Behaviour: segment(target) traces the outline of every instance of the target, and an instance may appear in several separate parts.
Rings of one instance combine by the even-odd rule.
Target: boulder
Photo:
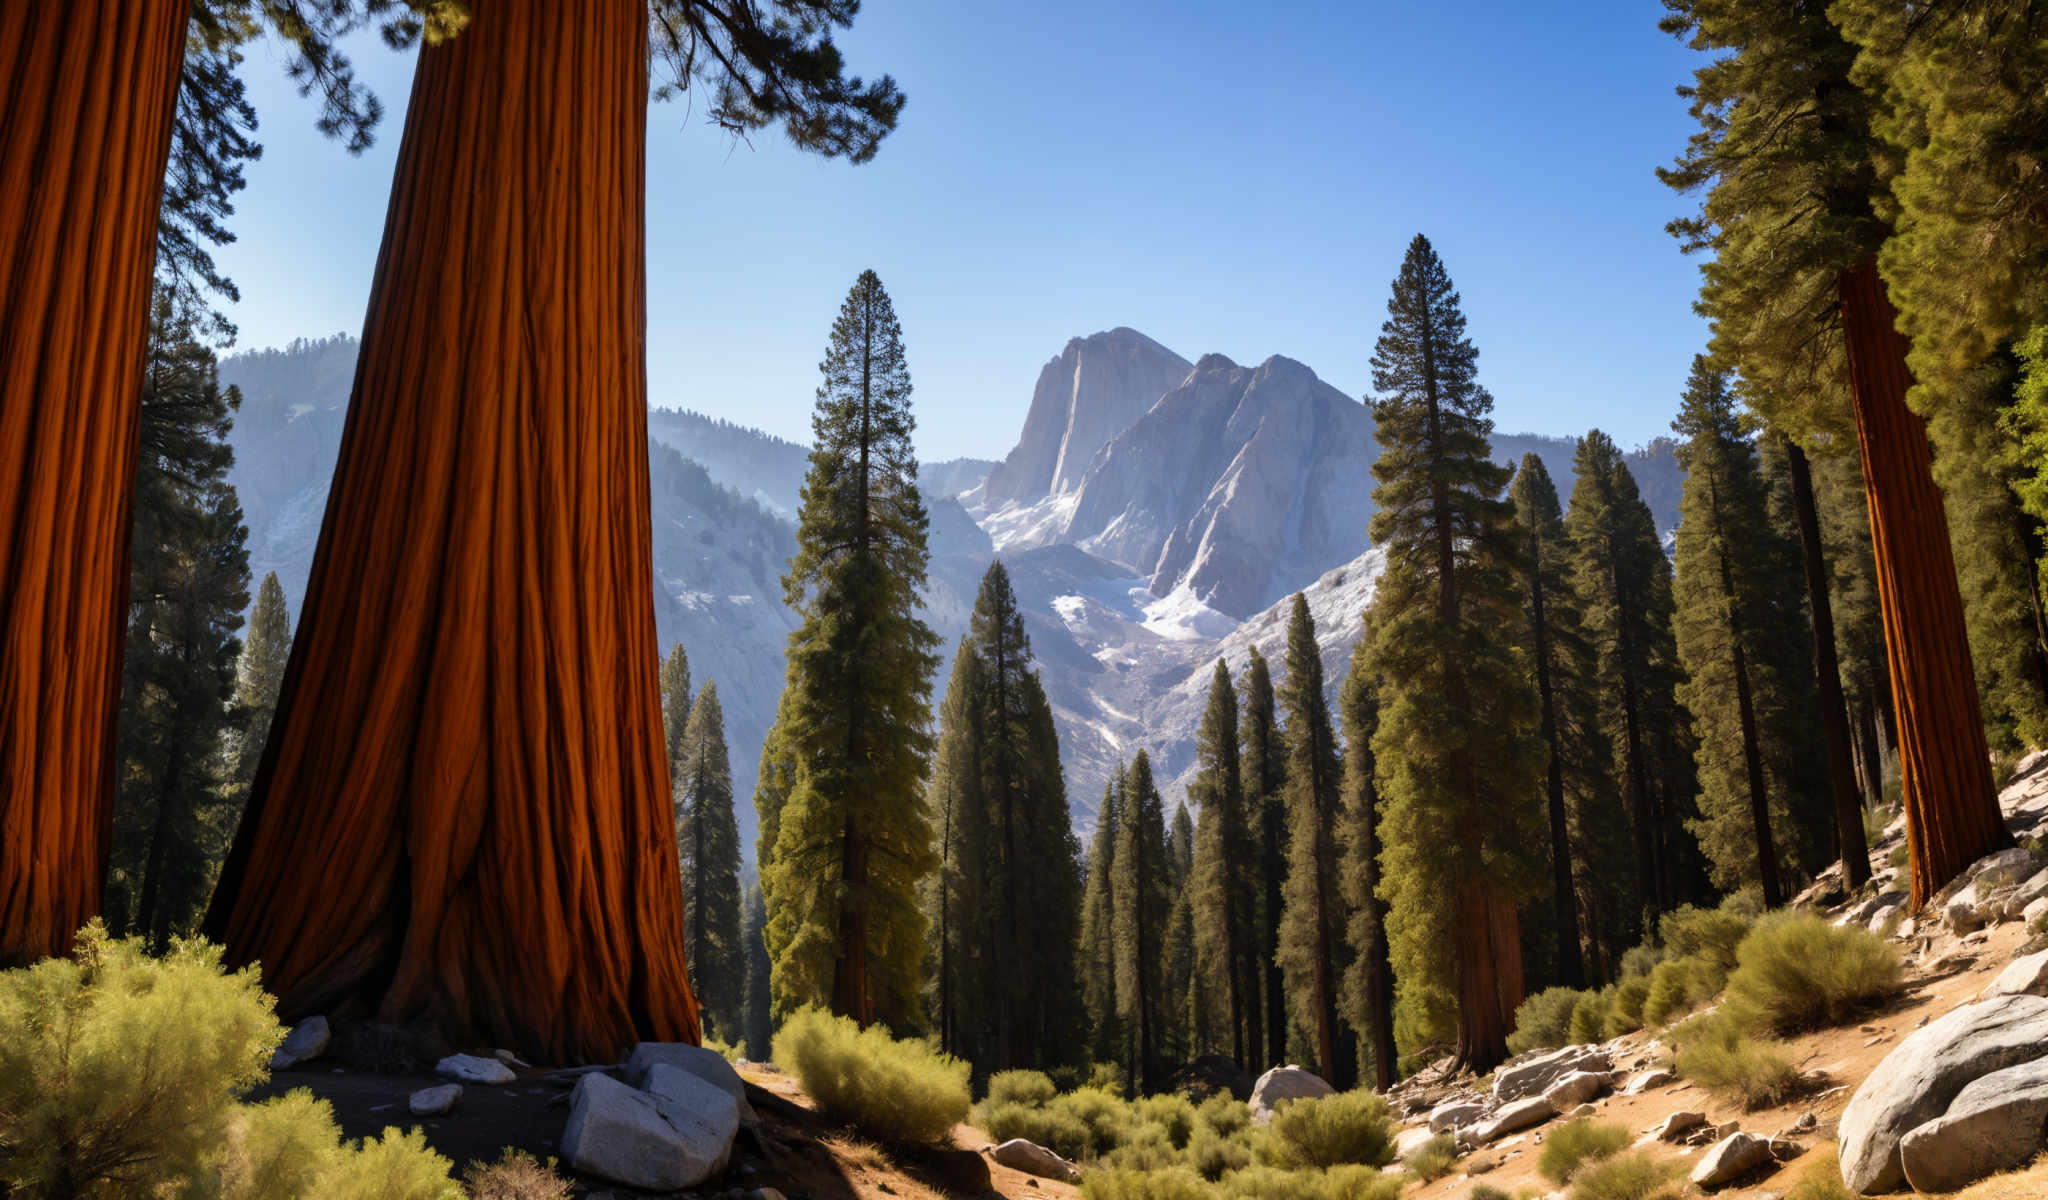
[[[1393,1144],[1396,1160],[1404,1160],[1439,1135],[1424,1126],[1415,1126],[1400,1130],[1394,1135]]]
[[[408,1103],[409,1112],[415,1116],[435,1116],[442,1115],[452,1110],[463,1094],[462,1084],[450,1083],[421,1089],[411,1093]]]
[[[1709,1149],[1695,1167],[1690,1178],[1694,1184],[1703,1188],[1714,1188],[1724,1185],[1773,1160],[1769,1139],[1738,1131],[1728,1135]]]
[[[443,1058],[436,1063],[435,1072],[444,1077],[462,1082],[489,1085],[501,1085],[516,1081],[516,1073],[507,1065],[494,1058],[484,1058],[463,1054],[454,1054]]]
[[[1014,1138],[995,1147],[991,1157],[999,1164],[1037,1177],[1065,1181],[1073,1179],[1076,1173],[1072,1165],[1053,1151],[1023,1138]]]
[[[2006,920],[2019,919],[2029,906],[2040,900],[2048,899],[2048,868],[2029,877],[2015,888],[2003,901],[2003,914]]]
[[[1559,1079],[1574,1072],[1603,1072],[1612,1069],[1611,1057],[1598,1046],[1580,1045],[1546,1052],[1514,1060],[1498,1069],[1495,1075],[1494,1094],[1497,1101],[1504,1102],[1540,1095]]]
[[[1907,1133],[1943,1114],[1965,1086],[1983,1075],[2048,1055],[2048,997],[2004,996],[1959,1007],[1909,1035],[1885,1057],[1856,1090],[1839,1120],[1840,1157],[1844,1182],[1855,1193],[1897,1190],[1906,1182],[1898,1144]]]
[[[1942,908],[1943,918],[1953,932],[1959,935],[1972,932],[1986,924],[1989,920],[1976,883],[1972,882],[1966,885],[1946,901]]]
[[[1972,865],[1965,870],[1964,877],[1974,882],[1988,878],[1987,883],[1993,885],[2009,881],[2020,871],[2033,865],[2034,858],[2033,853],[2023,847],[2011,847],[1976,860]]]
[[[1979,995],[1978,999],[1983,1000],[2012,995],[2048,996],[2048,949],[2014,959]]]
[[[1652,1067],[1632,1076],[1621,1090],[1622,1094],[1632,1096],[1641,1094],[1652,1089],[1667,1086],[1676,1082],[1679,1077],[1675,1071],[1667,1067]]]
[[[315,1015],[295,1025],[272,1054],[271,1071],[281,1070],[302,1062],[320,1057],[326,1053],[331,1042],[331,1031],[325,1016]]]
[[[1461,1098],[1448,1101],[1429,1111],[1428,1126],[1432,1133],[1445,1133],[1473,1123],[1484,1115],[1484,1107],[1476,1101]]]
[[[1556,1114],[1556,1110],[1545,1097],[1539,1095],[1510,1103],[1497,1110],[1491,1119],[1481,1122],[1470,1132],[1474,1143],[1484,1144],[1502,1136],[1540,1124]]]
[[[2021,919],[2030,926],[2042,917],[2048,915],[2048,897],[2043,897],[2032,902],[2023,909],[2020,915]]]
[[[1335,1089],[1314,1073],[1291,1064],[1272,1068],[1259,1077],[1251,1096],[1250,1104],[1253,1123],[1264,1124],[1270,1120],[1274,1108],[1283,1101],[1332,1095]]]
[[[1575,1071],[1558,1079],[1544,1091],[1543,1096],[1557,1113],[1566,1113],[1606,1092],[1610,1086],[1607,1073]]]
[[[682,1043],[641,1043],[635,1046],[625,1066],[625,1080],[630,1085],[644,1088],[647,1075],[652,1066],[663,1063],[679,1068],[723,1090],[735,1100],[741,1121],[750,1124],[756,1123],[757,1117],[746,1096],[745,1085],[729,1062],[715,1051]]]
[[[1649,1131],[1655,1140],[1670,1142],[1677,1142],[1686,1134],[1706,1124],[1706,1119],[1703,1113],[1686,1110],[1681,1110],[1669,1114],[1664,1121]]]
[[[571,1113],[559,1145],[566,1162],[576,1170],[647,1191],[675,1191],[696,1186],[724,1169],[738,1125],[737,1109],[723,1091],[676,1068],[658,1065],[649,1072],[650,1084],[670,1091],[666,1097],[636,1090],[604,1074],[583,1075],[571,1096]]]
[[[1907,1181],[1918,1192],[1956,1191],[1979,1178],[2028,1163],[2042,1147],[2044,1129],[2048,1129],[2048,1060],[2038,1060],[1983,1075],[1960,1091],[1942,1116],[1912,1129],[1900,1140],[1900,1162]]]

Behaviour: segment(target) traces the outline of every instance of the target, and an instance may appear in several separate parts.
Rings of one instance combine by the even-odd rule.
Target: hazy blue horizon
[[[833,313],[858,270],[873,266],[895,298],[911,358],[922,456],[1000,458],[1016,438],[1039,370],[1071,338],[1127,324],[1193,360],[1214,351],[1248,364],[1282,353],[1355,398],[1370,390],[1369,359],[1398,260],[1414,232],[1428,234],[1459,284],[1501,430],[1573,435],[1598,424],[1627,446],[1664,434],[1705,324],[1690,311],[1698,274],[1660,227],[1689,206],[1651,175],[1680,149],[1692,125],[1672,88],[1687,78],[1695,56],[1655,30],[1656,0],[1601,0],[1558,17],[1521,4],[1463,3],[1424,12],[1374,4],[1334,21],[1324,5],[1131,2],[1108,8],[1067,0],[1007,8],[930,0],[869,0],[843,45],[855,71],[895,74],[911,102],[875,162],[858,168],[797,154],[774,132],[735,145],[685,102],[650,108],[648,193],[648,398],[807,442],[817,365]],[[257,45],[243,66],[266,145],[230,225],[241,239],[218,256],[241,287],[239,351],[360,329],[413,63],[366,37],[349,52],[388,109],[376,146],[354,159],[313,130],[314,102],[297,97],[275,46]]]

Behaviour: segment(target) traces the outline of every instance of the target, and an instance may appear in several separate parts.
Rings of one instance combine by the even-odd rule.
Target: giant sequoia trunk
[[[1896,328],[1896,316],[1872,257],[1866,257],[1839,277],[1841,307],[1896,722],[1910,857],[1910,903],[1916,909],[1978,857],[2010,844],[1990,780],[1987,749],[1943,501],[1931,473],[1931,451],[1923,420],[1904,401],[1911,382],[1906,360],[1908,341]]]
[[[187,0],[70,0],[0,4],[0,967],[67,951],[74,931],[99,910],[113,791],[112,748],[118,699],[141,379],[157,218],[184,45]]]
[[[644,354],[644,133],[648,90],[646,0],[476,0],[467,30],[420,53],[341,451],[295,643],[249,808],[207,922],[236,964],[259,962],[286,1018],[331,1011],[432,1026],[458,1044],[502,1045],[552,1061],[614,1061],[637,1039],[698,1040],[699,1023],[685,968],[680,878],[666,783],[652,602]]]

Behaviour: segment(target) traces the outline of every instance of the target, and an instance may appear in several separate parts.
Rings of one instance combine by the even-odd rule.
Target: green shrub
[[[1180,1151],[1172,1145],[1165,1130],[1157,1124],[1139,1123],[1127,1128],[1118,1144],[1100,1161],[1114,1169],[1153,1171],[1182,1165]]]
[[[1860,1009],[1898,992],[1903,971],[1896,951],[1879,936],[1864,929],[1833,925],[1811,913],[1784,911],[1763,919],[1739,946],[1738,967],[1728,982],[1725,1002],[1745,1023],[1783,1035],[1842,1021]]]
[[[1511,1200],[1509,1193],[1491,1185],[1481,1183],[1474,1185],[1468,1194],[1467,1200]]]
[[[1080,1191],[1085,1200],[1214,1200],[1210,1186],[1191,1170],[1181,1167],[1162,1171],[1143,1171],[1112,1169],[1090,1171],[1083,1176]]]
[[[1706,909],[1685,905],[1665,914],[1659,921],[1659,935],[1670,958],[1697,958],[1722,978],[1736,966],[1737,947],[1750,930],[1752,919],[1738,911],[1739,901],[1732,900],[1718,908]]]
[[[1402,1178],[1362,1165],[1344,1165],[1325,1170],[1289,1170],[1268,1165],[1249,1167],[1225,1177],[1215,1191],[1220,1200],[1396,1200],[1402,1188]]]
[[[1679,1200],[1684,1169],[1683,1162],[1653,1158],[1642,1152],[1631,1152],[1610,1157],[1583,1170],[1576,1178],[1569,1194],[1571,1200]]]
[[[430,1150],[421,1130],[402,1131],[387,1127],[378,1138],[366,1139],[340,1154],[329,1168],[320,1175],[314,1194],[325,1200],[464,1200],[463,1188],[448,1176],[452,1163]]]
[[[1910,860],[1910,847],[1903,843],[1891,850],[1887,857],[1888,864],[1895,870],[1905,870]]]
[[[1545,1138],[1538,1164],[1539,1171],[1556,1184],[1563,1185],[1584,1167],[1612,1156],[1628,1146],[1631,1139],[1628,1129],[1618,1124],[1576,1119],[1557,1127]]]
[[[985,1104],[976,1111],[977,1124],[994,1139],[999,1142],[1021,1137],[1050,1149],[1069,1159],[1091,1157],[1098,1153],[1093,1131],[1069,1109],[1055,1107],[1033,1108],[1017,1103]]]
[[[1068,1116],[1086,1132],[1086,1144],[1071,1155],[1062,1150],[1067,1157],[1078,1159],[1094,1158],[1108,1153],[1118,1144],[1129,1121],[1127,1110],[1123,1101],[1111,1091],[1091,1086],[1060,1095],[1047,1105],[1046,1112]]]
[[[1579,997],[1572,1011],[1569,1032],[1570,1042],[1575,1045],[1603,1041],[1606,1026],[1610,1000],[1603,992],[1586,992]]]
[[[1270,1154],[1275,1164],[1292,1167],[1327,1168],[1346,1163],[1380,1167],[1393,1159],[1391,1122],[1386,1101],[1369,1091],[1357,1090],[1320,1097],[1290,1101],[1277,1107],[1268,1126]]]
[[[1609,1039],[1639,1030],[1643,1025],[1643,1007],[1649,991],[1648,978],[1636,977],[1622,980],[1611,989],[1612,995],[1604,1032]]]
[[[1129,1104],[1130,1117],[1136,1124],[1155,1126],[1163,1131],[1168,1142],[1176,1149],[1186,1146],[1195,1125],[1196,1111],[1193,1105],[1185,1096],[1178,1093],[1166,1093],[1144,1097]]]
[[[1007,1103],[1020,1104],[1029,1107],[1040,1107],[1053,1099],[1057,1092],[1051,1078],[1042,1072],[1031,1070],[1010,1070],[993,1074],[988,1082],[985,1100],[991,1105]]]
[[[1645,943],[1625,951],[1620,962],[1620,976],[1624,979],[1646,978],[1658,963],[1664,960],[1666,956],[1662,948],[1650,943]]]
[[[1667,958],[1651,972],[1642,1011],[1643,1024],[1648,1027],[1658,1027],[1668,1024],[1714,996],[1719,990],[1722,978],[1712,966],[1699,958]]]
[[[807,1008],[787,1018],[772,1040],[773,1061],[793,1072],[821,1110],[884,1142],[927,1143],[940,1141],[969,1113],[969,1065],[940,1053],[921,1041],[895,1040],[880,1025],[861,1030],[852,1020]]]
[[[1843,1183],[1837,1150],[1831,1146],[1818,1151],[1812,1161],[1802,1171],[1800,1177],[1784,1195],[1783,1200],[1859,1200]]]
[[[1105,1062],[1097,1062],[1090,1065],[1086,1078],[1082,1086],[1099,1089],[1121,1097],[1123,1087],[1123,1072],[1120,1064]]]
[[[1575,1006],[1584,993],[1567,987],[1552,987],[1527,997],[1517,1009],[1515,1029],[1506,1040],[1511,1053],[1520,1054],[1531,1050],[1559,1047],[1567,1044],[1572,1016]]]
[[[1213,1182],[1230,1172],[1240,1170],[1249,1165],[1256,1155],[1254,1137],[1248,1125],[1226,1132],[1204,1122],[1197,1126],[1182,1155],[1185,1164],[1207,1180]]]
[[[700,1043],[703,1048],[712,1050],[730,1063],[736,1062],[743,1057],[740,1048],[731,1045],[708,1033],[702,1033]]]
[[[177,941],[162,959],[149,958],[138,939],[112,940],[96,920],[79,933],[74,959],[52,959],[0,974],[0,1191],[38,1197],[66,1180],[72,1194],[97,1197],[119,1180],[123,1195],[154,1195],[199,1179],[227,1137],[237,1095],[266,1078],[268,1057],[283,1036],[254,968],[223,974],[219,948],[197,941]]]
[[[1200,1121],[1218,1133],[1227,1136],[1233,1135],[1247,1128],[1250,1122],[1250,1110],[1246,1103],[1226,1094],[1217,1094],[1208,1098],[1197,1108],[1197,1116]]]
[[[1410,1151],[1403,1161],[1408,1170],[1425,1182],[1432,1182],[1449,1174],[1455,1167],[1459,1157],[1455,1138],[1448,1134],[1437,1134]]]
[[[1776,1106],[1802,1093],[1807,1082],[1794,1063],[1771,1041],[1747,1033],[1743,1024],[1722,1010],[1687,1022],[1672,1031],[1670,1038],[1680,1046],[1676,1067],[1680,1074],[1752,1110]]]
[[[470,1200],[571,1200],[572,1186],[554,1171],[553,1159],[543,1164],[529,1153],[508,1148],[497,1161],[487,1165],[473,1163],[465,1173],[464,1182]]]

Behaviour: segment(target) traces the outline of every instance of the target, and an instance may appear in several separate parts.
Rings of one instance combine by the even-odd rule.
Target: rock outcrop
[[[727,1093],[734,1100],[741,1122],[752,1124],[758,1119],[747,1098],[744,1084],[730,1063],[715,1051],[684,1043],[639,1043],[632,1051],[624,1070],[626,1083],[645,1089],[651,1069],[660,1063],[683,1070]]]
[[[1942,1116],[1910,1130],[1900,1142],[1900,1161],[1906,1180],[1916,1191],[1935,1193],[1956,1190],[1983,1176],[2025,1165],[2040,1151],[2048,1121],[2048,1061],[2038,1060],[1986,1074],[1961,1089]]]
[[[1539,1096],[1560,1079],[1577,1072],[1606,1072],[1612,1069],[1611,1057],[1607,1051],[1597,1046],[1581,1045],[1547,1051],[1535,1052],[1512,1059],[1495,1072],[1494,1097],[1501,1103],[1535,1095]]]
[[[1253,1089],[1250,1102],[1252,1120],[1259,1124],[1268,1123],[1276,1107],[1283,1102],[1298,1099],[1311,1099],[1334,1094],[1334,1089],[1318,1075],[1292,1064],[1270,1069],[1260,1076]]]
[[[1067,1182],[1079,1174],[1072,1164],[1053,1151],[1023,1138],[1014,1138],[1000,1144],[991,1152],[991,1156],[997,1163],[1034,1176]]]
[[[1773,1160],[1769,1139],[1738,1131],[1720,1140],[1706,1152],[1691,1173],[1691,1182],[1700,1187],[1710,1189],[1725,1185]]]
[[[313,1015],[292,1028],[272,1055],[271,1070],[276,1071],[322,1056],[327,1052],[332,1041],[329,1023],[324,1016]]]
[[[565,1160],[574,1169],[636,1188],[664,1192],[694,1187],[725,1169],[739,1124],[738,1109],[724,1091],[679,1068],[659,1062],[647,1070],[647,1090],[637,1090],[600,1072],[582,1076],[571,1096],[571,1114],[560,1143]]]

